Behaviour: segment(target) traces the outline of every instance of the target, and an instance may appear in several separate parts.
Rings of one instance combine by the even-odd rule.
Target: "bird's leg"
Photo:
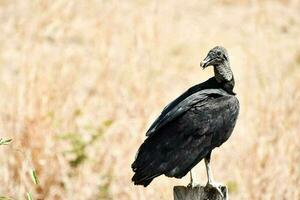
[[[192,172],[192,168],[189,172],[190,176],[190,183],[186,186],[192,188],[193,186],[193,181]]]
[[[223,198],[224,196],[220,188],[220,184],[218,184],[214,181],[211,170],[210,165],[210,161],[211,151],[205,158],[205,163],[206,169],[208,180],[206,187],[213,188],[215,188],[219,193]]]

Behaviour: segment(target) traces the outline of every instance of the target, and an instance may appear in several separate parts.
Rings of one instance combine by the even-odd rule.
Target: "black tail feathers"
[[[136,180],[135,177],[136,176],[133,176],[132,181],[133,181],[135,185],[144,185],[142,186],[146,187],[151,183],[154,178],[144,179],[140,180]]]
[[[133,177],[132,176],[132,181],[133,181],[135,185],[144,185],[142,186],[146,187],[151,183],[153,179],[161,175],[161,173],[155,173],[145,174],[145,171],[136,171]]]

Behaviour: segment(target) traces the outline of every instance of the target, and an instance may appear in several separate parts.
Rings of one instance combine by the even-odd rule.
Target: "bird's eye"
[[[217,55],[220,56],[221,56],[221,52],[219,51],[217,51]]]

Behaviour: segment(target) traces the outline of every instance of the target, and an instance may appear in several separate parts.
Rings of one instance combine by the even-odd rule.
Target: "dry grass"
[[[171,199],[173,184],[187,184],[188,180],[158,178],[146,189],[133,186],[130,180],[132,174],[130,166],[139,145],[144,139],[145,130],[164,105],[192,85],[205,80],[212,75],[212,69],[201,71],[198,63],[210,48],[218,44],[225,46],[229,51],[236,80],[236,91],[241,104],[240,116],[233,135],[227,143],[213,153],[213,169],[215,178],[228,184],[231,190],[231,199],[300,199],[300,142],[299,138],[300,122],[300,11],[300,1],[245,1],[230,0],[205,2],[196,0],[186,1],[150,1],[82,0],[74,2],[64,0],[54,1],[19,1],[1,0],[0,5],[0,75],[1,79],[0,92],[0,138],[13,138],[13,143],[0,149],[0,195],[24,200],[27,191],[31,191],[36,199]],[[196,167],[196,179],[204,184],[206,180],[203,162]],[[36,168],[40,183],[37,187],[33,185],[28,173],[31,168]]]

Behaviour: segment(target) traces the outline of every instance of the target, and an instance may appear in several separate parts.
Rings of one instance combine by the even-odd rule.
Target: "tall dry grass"
[[[201,71],[198,63],[214,45],[223,45],[228,49],[236,81],[236,90],[242,108],[235,130],[229,141],[213,153],[212,163],[215,179],[229,185],[231,199],[300,199],[300,141],[299,137],[300,123],[300,11],[300,1],[240,1],[234,0],[212,1],[121,1],[111,0],[47,1],[14,1],[2,0],[0,4],[0,79],[0,138],[13,138],[13,143],[0,148],[0,195],[17,199],[24,199],[26,192],[30,191],[36,199],[172,199],[172,185],[187,184],[188,179],[179,180],[159,177],[146,189],[134,186],[130,181],[132,174],[130,166],[139,145],[145,138],[145,130],[166,104],[192,85],[203,81],[212,75],[212,69]],[[206,181],[205,170],[201,162],[195,169],[197,180],[203,185]],[[35,169],[41,184],[34,186],[28,173],[30,169]]]

